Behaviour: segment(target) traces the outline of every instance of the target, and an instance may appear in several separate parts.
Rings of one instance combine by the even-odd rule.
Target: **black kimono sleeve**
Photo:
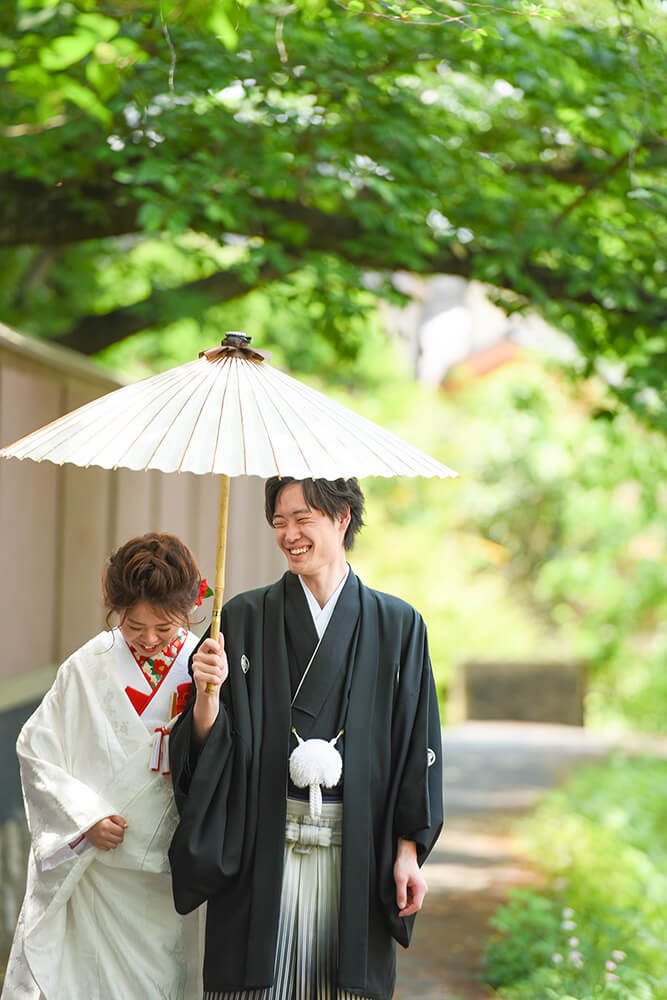
[[[217,892],[228,878],[238,873],[244,844],[248,783],[249,751],[242,729],[235,721],[242,707],[233,703],[229,679],[222,687],[219,714],[204,744],[199,749],[194,746],[192,731],[194,698],[175,725],[170,738],[170,761],[176,803],[181,817],[169,850],[175,906],[179,913],[190,912]]]
[[[409,943],[415,916],[400,917],[396,903],[393,868],[398,838],[416,841],[418,864],[423,864],[439,836],[443,820],[441,732],[437,699],[428,650],[426,628],[422,617],[411,608],[413,618],[404,634],[399,667],[400,671],[392,722],[392,767],[394,778],[388,803],[390,823],[385,836],[381,870],[383,874],[381,891],[385,912],[395,939],[405,947]]]
[[[418,860],[421,867],[434,845],[440,832],[443,820],[442,773],[442,740],[436,690],[426,643],[426,634],[424,629],[421,680],[416,711],[398,794],[394,823],[395,836],[416,841]]]

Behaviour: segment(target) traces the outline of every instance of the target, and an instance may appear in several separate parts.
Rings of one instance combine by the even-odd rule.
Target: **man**
[[[424,623],[418,613],[403,601],[365,587],[348,566],[344,555],[362,524],[363,496],[356,480],[296,480],[276,477],[266,482],[266,515],[290,569],[276,584],[234,597],[223,609],[221,642],[205,638],[192,659],[196,695],[172,732],[170,747],[175,794],[182,818],[170,851],[176,908],[183,913],[208,900],[204,979],[206,1000],[305,1000],[361,998],[391,1000],[395,978],[395,940],[406,946],[427,889],[420,868],[438,836],[442,821],[440,726]],[[342,756],[342,776],[300,779],[289,757],[299,745]],[[307,782],[317,786],[308,803],[298,800]]]

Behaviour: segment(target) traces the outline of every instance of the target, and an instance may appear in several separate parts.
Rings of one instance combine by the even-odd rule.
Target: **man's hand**
[[[113,850],[121,844],[124,838],[125,832],[128,826],[124,818],[118,815],[112,815],[99,821],[88,830],[85,835],[91,844],[98,849],[106,851]]]
[[[224,647],[224,639],[221,632],[218,639],[206,638],[193,657],[192,664],[193,677],[196,689],[196,699],[193,711],[193,728],[195,740],[200,744],[205,741],[219,713],[219,689],[228,677],[228,665]],[[210,686],[213,691],[206,690]]]
[[[396,889],[396,900],[400,916],[406,916],[417,912],[421,909],[428,887],[417,861],[416,843],[399,837],[397,852],[393,872]]]

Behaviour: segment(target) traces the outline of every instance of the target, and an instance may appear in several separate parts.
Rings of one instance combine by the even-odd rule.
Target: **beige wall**
[[[104,625],[99,581],[104,559],[119,543],[148,530],[165,530],[179,535],[193,550],[204,575],[213,580],[219,480],[213,477],[89,469],[4,459],[0,461],[0,626],[3,636],[3,656],[0,660],[0,711],[39,697],[51,682],[57,663]],[[0,324],[0,446],[6,445],[43,424],[122,384],[77,354],[25,338]],[[254,477],[232,481],[228,538],[226,597],[277,578],[286,568],[263,516],[263,481]],[[210,614],[210,599],[202,607]]]

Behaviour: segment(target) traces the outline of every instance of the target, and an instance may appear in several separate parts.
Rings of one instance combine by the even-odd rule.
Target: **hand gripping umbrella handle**
[[[221,611],[223,603],[226,553],[226,544],[229,500],[230,482],[228,476],[222,475],[221,480],[217,546],[216,553],[216,565],[214,591],[213,609],[210,633],[211,638],[217,640],[220,633],[220,627]],[[216,689],[214,684],[208,683],[206,687],[206,694],[214,694]]]

